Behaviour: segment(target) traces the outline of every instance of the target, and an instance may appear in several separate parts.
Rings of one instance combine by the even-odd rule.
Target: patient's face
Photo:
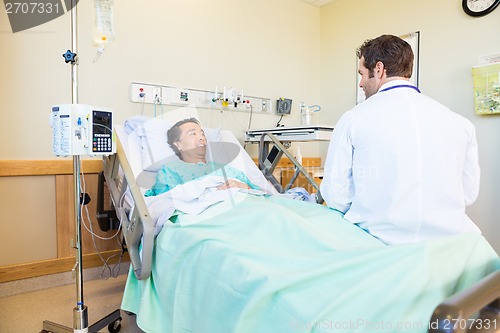
[[[205,159],[207,141],[203,130],[198,124],[194,123],[185,123],[179,127],[181,133],[179,139],[175,144],[179,150],[181,155],[182,160],[189,163],[206,162],[206,157]]]

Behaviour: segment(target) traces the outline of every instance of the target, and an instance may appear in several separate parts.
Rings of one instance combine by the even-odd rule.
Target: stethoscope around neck
[[[402,85],[397,85],[388,87],[383,89],[379,91],[379,93],[381,92],[388,91],[393,89],[402,88],[410,88],[415,90],[419,93],[421,93],[421,91],[416,87],[412,85],[406,84],[400,84]]]

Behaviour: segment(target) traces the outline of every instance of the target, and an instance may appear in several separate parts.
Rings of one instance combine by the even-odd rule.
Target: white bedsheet
[[[176,187],[169,191],[156,196],[146,197],[145,201],[153,221],[156,221],[155,228],[155,234],[158,234],[165,223],[175,213],[183,213],[191,215],[198,215],[205,211],[208,207],[221,202],[227,201],[234,204],[242,200],[242,196],[236,196],[237,191],[253,195],[265,195],[269,193],[252,189],[248,190],[239,188],[232,188],[224,190],[217,190],[216,187],[222,184],[227,180],[222,177],[209,175],[198,180],[194,180]]]

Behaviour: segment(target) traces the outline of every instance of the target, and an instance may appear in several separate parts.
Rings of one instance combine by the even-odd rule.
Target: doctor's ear
[[[374,71],[377,77],[380,78],[385,74],[385,67],[383,63],[384,62],[378,61],[375,66],[375,67]]]

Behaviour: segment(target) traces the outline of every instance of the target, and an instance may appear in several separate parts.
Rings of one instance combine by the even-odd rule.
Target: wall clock
[[[471,16],[477,17],[486,15],[492,12],[499,4],[500,0],[462,0],[462,7],[465,13]]]

